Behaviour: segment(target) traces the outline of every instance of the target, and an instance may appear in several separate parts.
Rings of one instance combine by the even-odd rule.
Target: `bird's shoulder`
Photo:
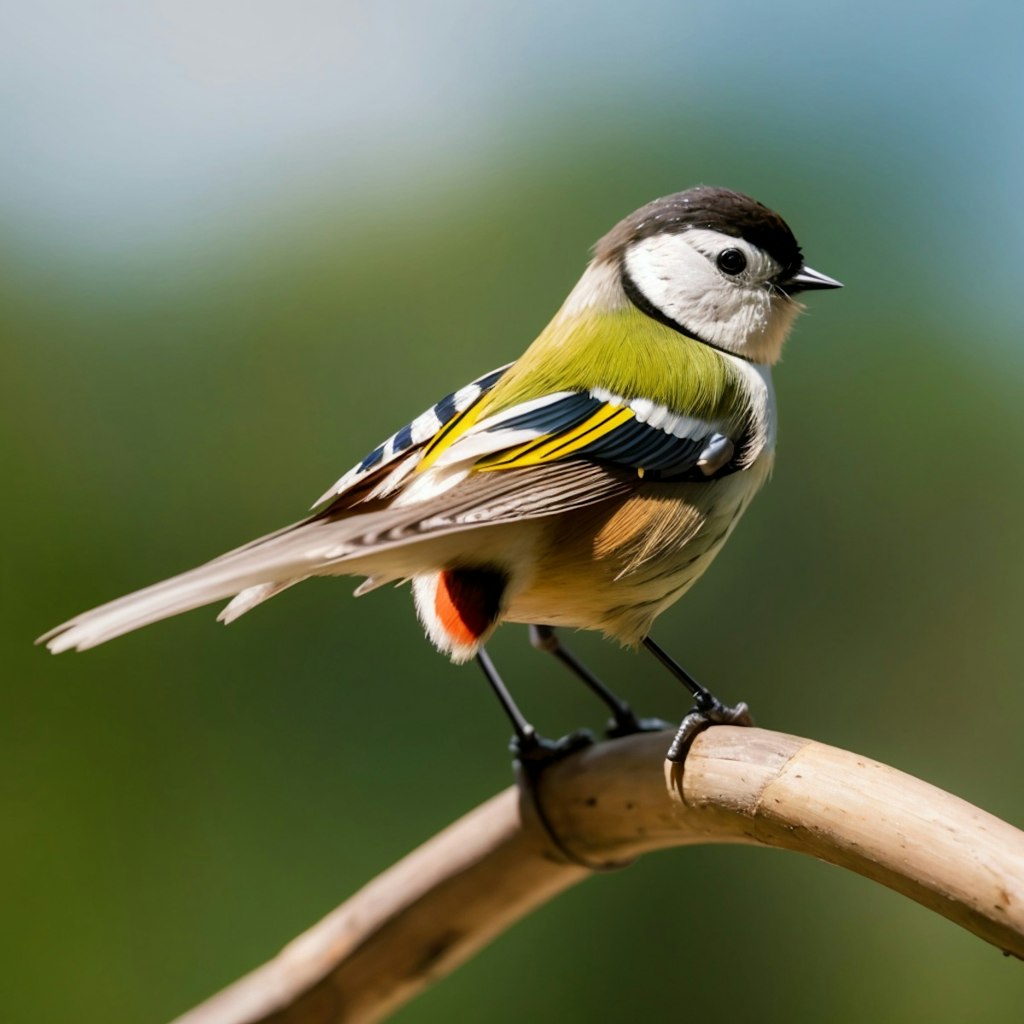
[[[625,394],[602,385],[588,387],[577,381],[572,387],[557,389],[546,373],[525,387],[519,363],[496,368],[443,398],[376,447],[346,473],[317,502],[348,507],[376,498],[390,498],[399,492],[434,494],[434,489],[423,477],[427,471],[487,473],[583,460],[630,471],[643,480],[709,480],[746,467],[754,455],[748,412],[726,403],[710,409],[699,393],[692,403],[676,401],[673,406],[633,391]]]
[[[473,472],[489,472],[582,458],[631,470],[648,479],[703,479],[748,467],[761,452],[773,431],[771,388],[767,368],[755,368],[742,360],[671,331],[646,318],[620,312],[613,315],[557,318],[481,400],[425,446],[417,470],[472,464]]]
[[[314,503],[314,508],[356,489],[417,450],[422,448],[440,435],[460,416],[479,402],[482,397],[490,392],[513,364],[509,363],[483,374],[457,390],[446,395],[375,447],[347,471]]]

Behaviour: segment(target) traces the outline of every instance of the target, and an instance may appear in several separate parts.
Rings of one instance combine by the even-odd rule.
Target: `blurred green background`
[[[659,622],[655,636],[726,697],[750,701],[761,724],[858,750],[936,783],[1019,825],[1024,821],[1021,663],[1024,493],[1021,326],[1022,16],[1019,4],[748,3],[495,3],[86,3],[52,0],[13,13],[0,44],[0,262],[4,500],[2,795],[5,1021],[164,1021],[254,966],[405,852],[510,781],[505,725],[474,668],[452,668],[423,641],[404,589],[352,600],[348,580],[307,583],[224,630],[205,609],[81,655],[50,658],[31,638],[78,611],[178,571],[293,519],[354,460],[437,397],[522,351],[575,282],[593,240],[640,203],[704,180],[745,190],[784,213],[814,267],[846,282],[844,292],[812,296],[777,375],[782,424],[777,473],[705,580]],[[1002,1021],[1020,1018],[1022,966],[895,894],[807,858],[747,849],[668,851],[567,893],[397,1015],[397,1021],[656,1020]],[[552,734],[603,717],[586,696],[508,626],[492,649],[527,710]],[[645,712],[678,717],[687,702],[650,660],[582,635],[576,647]]]

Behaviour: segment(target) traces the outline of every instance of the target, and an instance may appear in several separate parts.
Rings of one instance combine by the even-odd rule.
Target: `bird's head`
[[[700,186],[653,201],[628,216],[597,243],[592,268],[607,280],[610,274],[617,301],[627,300],[647,315],[702,342],[757,363],[773,364],[778,358],[784,341],[802,305],[793,297],[802,291],[842,287],[840,283],[807,267],[792,231],[778,214],[743,194],[717,187]]]

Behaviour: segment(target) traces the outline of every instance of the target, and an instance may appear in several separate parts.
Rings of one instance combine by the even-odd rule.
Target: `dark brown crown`
[[[594,251],[596,259],[603,261],[619,261],[630,244],[658,234],[684,231],[693,228],[705,228],[743,239],[765,251],[783,267],[783,276],[797,272],[803,264],[803,258],[798,244],[787,224],[778,214],[746,195],[720,187],[698,186],[688,190],[654,200],[625,218],[596,244]]]

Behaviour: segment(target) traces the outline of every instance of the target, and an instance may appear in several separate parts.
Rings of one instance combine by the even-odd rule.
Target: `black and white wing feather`
[[[596,389],[589,392],[561,392],[511,406],[490,416],[482,401],[509,367],[501,367],[445,398],[383,443],[347,473],[317,503],[328,503],[306,520],[237,549],[185,573],[80,615],[40,638],[54,651],[86,648],[172,615],[234,595],[221,617],[227,622],[296,582],[314,575],[355,574],[395,579],[414,574],[430,561],[410,549],[454,533],[551,516],[624,496],[650,480],[705,480],[741,467],[750,456],[733,425],[680,415],[643,399],[628,400]]]
[[[428,445],[423,464],[441,467],[471,460],[474,472],[509,470],[563,461],[583,459],[628,470],[650,481],[704,480],[734,471],[749,462],[746,430],[724,420],[713,421],[680,414],[647,399],[626,399],[599,388],[586,392],[558,392],[511,407],[482,420],[435,451]]]
[[[351,468],[314,503],[313,509],[345,494],[392,465],[402,457],[435,438],[442,429],[467,410],[492,389],[510,367],[510,363],[489,372],[443,398],[392,435],[366,455],[360,462]]]

